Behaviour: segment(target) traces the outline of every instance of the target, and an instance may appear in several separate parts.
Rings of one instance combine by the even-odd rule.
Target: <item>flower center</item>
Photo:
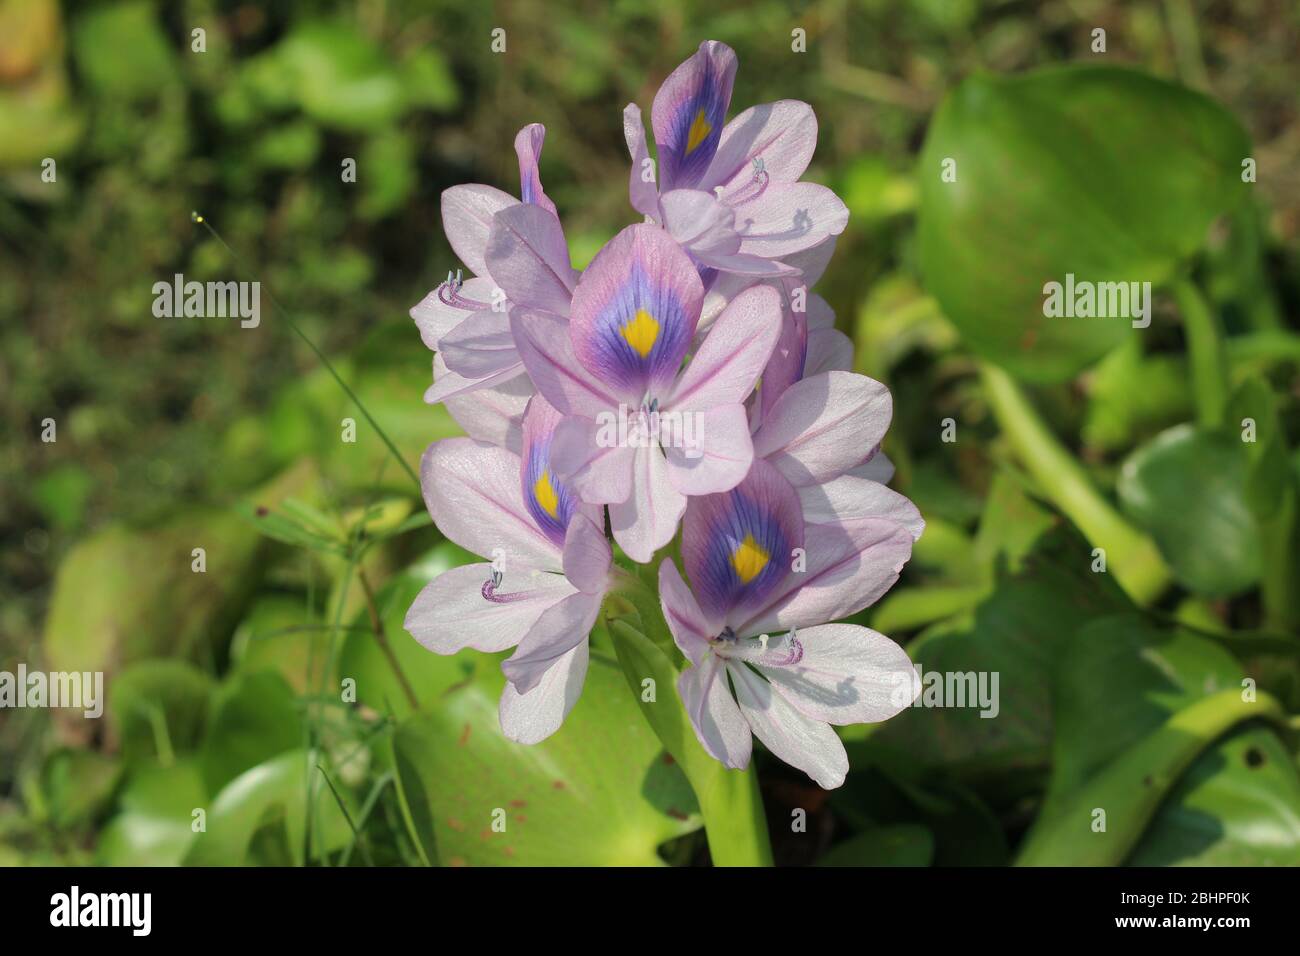
[[[747,638],[738,638],[731,626],[727,627],[709,643],[718,656],[732,660],[744,661],[760,665],[786,667],[795,665],[802,659],[804,650],[795,630],[773,637],[766,634]]]

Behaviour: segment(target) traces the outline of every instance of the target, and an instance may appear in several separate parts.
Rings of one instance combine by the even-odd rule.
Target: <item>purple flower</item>
[[[892,399],[886,386],[868,377],[847,371],[833,370],[796,381],[781,394],[753,435],[754,455],[774,467],[794,487],[807,524],[848,526],[861,521],[890,521],[906,529],[914,540],[919,539],[925,524],[912,501],[883,485],[892,475],[892,464],[878,451],[892,417]]]
[[[645,563],[672,538],[689,496],[725,491],[740,482],[754,457],[744,405],[775,346],[780,324],[779,295],[768,287],[756,287],[739,295],[717,319],[683,370],[682,363],[695,337],[703,297],[701,280],[685,254],[663,230],[644,224],[627,227],[599,252],[575,288],[569,323],[537,310],[517,309],[510,313],[516,344],[534,385],[565,417],[556,430],[554,457],[556,471],[590,504],[608,504],[614,537],[631,559]],[[665,423],[674,434],[665,436],[661,430]]]
[[[508,681],[500,702],[501,727],[512,740],[537,743],[558,729],[580,692],[588,661],[588,637],[612,587],[640,587],[616,565],[604,529],[606,507],[614,538],[632,561],[646,563],[678,533],[687,584],[670,558],[659,566],[659,596],[668,627],[689,663],[677,685],[701,744],[729,767],[745,767],[756,735],[776,754],[828,788],[843,783],[848,759],[831,725],[885,720],[912,702],[917,681],[905,652],[871,629],[836,622],[875,602],[896,580],[925,524],[912,502],[883,486],[893,468],[879,450],[893,411],[886,387],[853,371],[852,341],[836,330],[829,305],[809,290],[825,269],[848,212],[830,189],[799,181],[815,148],[817,125],[810,106],[790,100],[754,107],[726,123],[737,61],[729,47],[710,41],[671,74],[655,97],[652,119],[660,172],[657,186],[638,108],[625,110],[625,132],[633,160],[631,204],[650,221],[626,227],[600,251],[581,277],[572,269],[562,228],[537,172],[545,130],[529,125],[516,138],[522,201],[483,184],[454,187],[443,194],[442,214],[449,242],[472,276],[454,275],[411,311],[428,346],[436,351],[429,402],[443,401],[470,437],[434,443],[423,457],[421,480],[428,511],[447,538],[493,561],[448,570],[423,589],[406,616],[407,630],[438,653],[516,650],[502,666]]]
[[[470,436],[517,448],[519,420],[532,389],[513,343],[508,317],[510,308],[528,306],[566,317],[577,273],[571,268],[564,234],[552,201],[544,193],[537,168],[546,130],[538,123],[523,128],[514,140],[520,168],[522,202],[494,187],[480,184],[458,185],[445,190],[441,200],[444,230],[453,250],[474,276],[451,276],[410,311],[427,346],[435,351],[434,383],[425,394],[426,403],[445,402],[452,415]]]
[[[421,479],[426,505],[438,528],[453,542],[493,561],[452,568],[429,583],[414,601],[405,618],[405,627],[425,648],[447,655],[468,647],[493,653],[518,645],[518,652],[503,665],[509,681],[500,701],[500,719],[505,736],[522,743],[537,743],[557,730],[580,694],[588,663],[587,640],[613,576],[612,553],[604,534],[602,509],[582,503],[551,467],[551,445],[560,414],[538,395],[528,403],[522,426],[522,454],[462,437],[433,443],[422,458]]]
[[[824,623],[849,616],[874,602],[891,587],[911,552],[912,534],[894,521],[875,519],[816,526],[806,524],[796,492],[776,468],[760,458],[742,484],[725,493],[692,498],[684,516],[681,554],[692,587],[688,587],[670,559],[659,565],[661,607],[677,645],[692,664],[678,679],[678,689],[702,747],[730,768],[747,767],[755,734],[776,755],[828,789],[842,785],[849,764],[843,746],[830,726],[887,720],[915,699],[914,670],[905,652],[884,636],[861,626]]]
[[[630,197],[634,209],[661,225],[690,252],[708,282],[716,270],[751,276],[797,275],[798,267],[782,260],[813,247],[844,230],[849,213],[841,200],[827,187],[799,181],[816,149],[817,121],[810,105],[789,99],[749,108],[726,124],[737,63],[733,49],[717,41],[707,41],[666,79],[654,98],[651,119],[659,166],[657,185],[649,159],[641,110],[630,103],[624,113],[625,136],[631,156]]]

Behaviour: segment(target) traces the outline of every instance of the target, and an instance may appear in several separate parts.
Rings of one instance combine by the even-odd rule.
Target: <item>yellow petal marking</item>
[[[700,109],[694,119],[689,130],[685,153],[690,154],[707,138],[713,129],[712,125],[706,117],[704,109]]]
[[[553,518],[558,518],[558,496],[551,481],[548,470],[543,470],[534,485],[533,491],[536,502],[543,510]]]
[[[659,323],[647,312],[643,309],[638,309],[633,319],[621,327],[620,331],[623,337],[637,354],[644,359],[650,354],[656,342],[660,328]]]
[[[734,570],[742,583],[746,585],[762,572],[770,560],[770,556],[765,550],[754,538],[752,534],[747,534],[745,538],[732,554],[731,561]]]

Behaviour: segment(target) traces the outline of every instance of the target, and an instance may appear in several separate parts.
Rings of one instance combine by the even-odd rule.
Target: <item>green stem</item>
[[[1295,586],[1300,577],[1300,544],[1297,526],[1297,497],[1294,484],[1288,482],[1281,495],[1281,500],[1274,514],[1259,522],[1262,559],[1261,599],[1263,604],[1265,627],[1292,634],[1300,622],[1300,590]]]
[[[418,712],[420,708],[419,700],[404,672],[398,659],[387,638],[382,616],[379,610],[374,592],[364,570],[358,565],[357,572],[363,591],[372,629],[377,643],[385,657],[413,711]]]
[[[715,866],[771,867],[773,862],[764,808],[756,774],[752,764],[744,770],[727,770],[717,763],[717,769],[707,776],[707,781],[693,782],[700,805],[712,861]]]
[[[1130,525],[1096,489],[1080,465],[1048,429],[1018,385],[1001,369],[983,362],[980,368],[985,394],[1002,430],[1018,457],[1050,500],[1077,526],[1092,543],[1106,551],[1108,567],[1112,568],[1121,586],[1137,604],[1144,606],[1154,601],[1171,582],[1170,572],[1153,541]]]
[[[1200,426],[1214,428],[1222,424],[1229,397],[1228,364],[1223,335],[1217,317],[1195,285],[1182,278],[1171,285],[1171,290],[1182,317],[1186,335],[1193,390]]]
[[[678,672],[676,652],[656,594],[644,584],[628,576],[617,592],[635,609],[636,619],[614,616],[614,601],[606,605],[609,630],[621,665],[647,719],[667,751],[680,766],[694,789],[704,822],[711,857],[715,866],[771,866],[773,861],[762,799],[752,762],[745,770],[728,769],[702,749],[675,688]],[[643,679],[653,677],[657,689],[654,700],[646,701],[641,691]]]

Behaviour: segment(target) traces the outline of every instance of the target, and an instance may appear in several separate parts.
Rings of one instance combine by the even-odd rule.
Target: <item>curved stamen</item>
[[[461,270],[457,270],[455,276],[449,271],[447,280],[438,287],[437,294],[440,301],[449,306],[459,309],[470,311],[478,311],[487,307],[487,303],[482,303],[459,294],[464,284]]]
[[[755,158],[753,162],[754,166],[754,173],[750,181],[741,186],[734,192],[726,196],[726,202],[731,205],[740,205],[756,199],[763,194],[770,181],[770,176],[765,170],[763,158]]]
[[[485,581],[481,589],[481,595],[485,600],[495,604],[507,604],[527,599],[541,592],[525,590],[501,594],[496,593],[504,578],[500,572],[494,571],[492,577]]]

